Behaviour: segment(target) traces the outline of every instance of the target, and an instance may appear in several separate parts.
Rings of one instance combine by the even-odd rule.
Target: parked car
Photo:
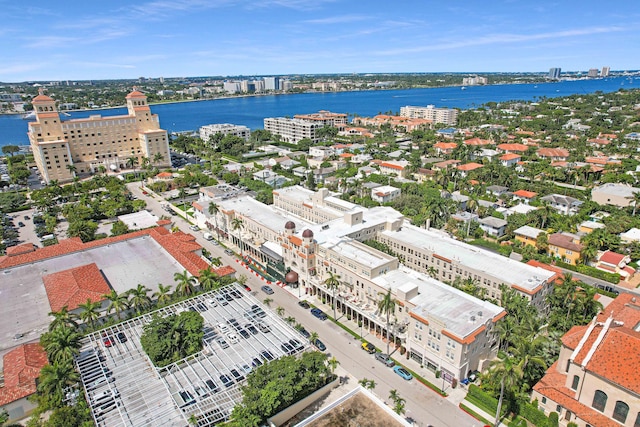
[[[318,339],[317,339],[313,341],[313,344],[321,351],[325,351],[326,349],[326,347],[322,341]]]
[[[412,379],[413,378],[412,374],[405,369],[399,365],[398,365],[393,368],[393,371],[407,381]]]
[[[120,343],[123,343],[127,341],[127,338],[124,332],[118,332],[116,335],[117,338]]]
[[[364,342],[361,344],[361,348],[368,352],[368,353],[373,354],[376,352],[376,347],[372,344],[368,342]]]
[[[274,293],[273,289],[269,286],[266,285],[261,287],[261,290],[267,294],[270,295]]]
[[[103,343],[105,347],[110,347],[114,344],[113,343],[112,337],[105,335],[103,335],[102,338]]]
[[[395,366],[395,362],[385,353],[376,353],[375,355],[375,359],[389,367]]]
[[[301,307],[305,309],[309,309],[310,307],[309,303],[305,300],[301,301],[299,301],[298,304]]]
[[[308,339],[309,338],[311,334],[303,327],[302,327],[297,331],[304,337]]]
[[[321,320],[325,320],[327,319],[327,315],[321,310],[318,308],[314,308],[310,310],[313,315]]]
[[[191,225],[189,228],[193,231],[198,231],[201,229],[196,225]]]
[[[229,249],[225,249],[224,252],[226,254],[230,256],[233,256],[234,254],[234,252],[233,251]]]

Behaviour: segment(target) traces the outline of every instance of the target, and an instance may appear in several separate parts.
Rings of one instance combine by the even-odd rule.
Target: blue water
[[[398,112],[402,106],[411,105],[421,106],[433,104],[437,107],[469,109],[491,101],[497,102],[515,100],[533,101],[543,97],[551,98],[576,94],[588,94],[598,91],[609,92],[640,87],[640,80],[621,77],[614,78],[557,82],[551,83],[472,86],[462,90],[458,87],[325,93],[247,97],[157,105],[151,106],[152,112],[159,115],[161,127],[171,132],[175,131],[196,130],[201,126],[214,123],[228,123],[244,125],[252,129],[263,128],[263,119],[267,117],[290,116],[326,110],[353,115],[370,116],[389,111]],[[16,115],[0,115],[0,146],[9,144],[28,145],[27,121]],[[86,117],[97,114],[105,116],[126,114],[126,108],[73,112],[65,119]]]

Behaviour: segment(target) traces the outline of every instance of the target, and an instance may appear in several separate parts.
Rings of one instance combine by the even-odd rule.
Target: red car
[[[112,341],[111,337],[107,336],[108,335],[103,335],[102,339],[105,347],[110,347],[113,345],[113,341]]]
[[[251,292],[251,288],[249,286],[245,285],[244,287],[246,291]]]

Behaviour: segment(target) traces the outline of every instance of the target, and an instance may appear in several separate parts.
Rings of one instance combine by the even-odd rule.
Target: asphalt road
[[[233,266],[237,271],[237,277],[244,274],[247,278],[247,285],[252,289],[252,293],[262,300],[268,297],[272,299],[271,308],[284,307],[284,318],[292,316],[310,332],[317,332],[320,338],[327,347],[327,351],[339,361],[341,367],[359,380],[366,378],[375,381],[376,385],[373,392],[383,400],[389,402],[389,392],[393,389],[398,390],[400,396],[406,399],[406,416],[410,416],[418,426],[449,427],[478,427],[483,424],[475,419],[416,380],[406,381],[394,373],[392,369],[375,360],[373,356],[361,349],[359,341],[330,321],[322,321],[316,318],[308,311],[298,305],[299,297],[275,285],[271,285],[274,291],[273,295],[267,295],[260,289],[265,283],[253,274],[249,274],[237,261],[236,257],[225,255],[223,247],[214,245],[203,238],[202,232],[194,232],[188,229],[190,223],[175,214],[171,219],[182,231],[195,235],[196,241],[224,263]],[[164,200],[142,194],[139,183],[132,183],[127,186],[135,197],[146,201],[148,210],[159,217],[167,213],[161,206]]]

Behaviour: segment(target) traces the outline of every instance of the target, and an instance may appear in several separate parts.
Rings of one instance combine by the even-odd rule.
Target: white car
[[[229,331],[229,327],[225,324],[221,323],[220,322],[217,326],[221,334],[225,334]]]
[[[201,229],[196,225],[191,225],[189,228],[194,231],[198,231]]]
[[[230,333],[226,336],[230,343],[235,344],[239,342],[239,340],[238,336],[234,333]]]
[[[217,306],[217,302],[213,299],[208,299],[207,302],[207,304],[213,307],[216,307]]]

